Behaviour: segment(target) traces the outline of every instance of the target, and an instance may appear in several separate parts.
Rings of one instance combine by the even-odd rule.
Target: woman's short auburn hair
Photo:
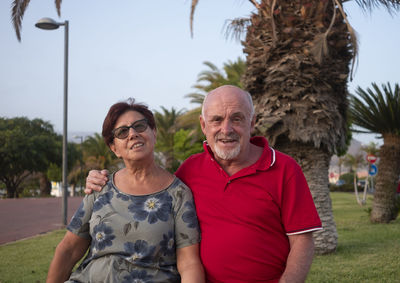
[[[153,113],[150,111],[146,105],[139,103],[135,103],[135,98],[131,98],[124,102],[118,102],[111,106],[104,120],[102,130],[102,135],[106,144],[110,147],[114,140],[114,136],[112,132],[119,117],[128,111],[134,111],[138,112],[143,115],[146,119],[150,128],[154,130],[156,129],[156,125]]]

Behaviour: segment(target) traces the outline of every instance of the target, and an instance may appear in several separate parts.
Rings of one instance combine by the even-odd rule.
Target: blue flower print
[[[84,216],[85,212],[83,209],[84,204],[82,202],[79,207],[75,214],[74,215],[69,225],[70,228],[75,229],[79,229],[82,225],[82,219],[80,219]]]
[[[112,245],[112,241],[115,237],[115,235],[113,235],[113,229],[103,223],[96,225],[93,229],[93,239],[95,242],[95,246],[96,250],[102,250],[106,247]]]
[[[94,212],[99,210],[100,209],[104,206],[108,204],[110,204],[110,202],[113,196],[113,191],[108,191],[108,192],[99,196],[94,203],[93,208],[93,210]]]
[[[119,192],[116,194],[116,197],[124,201],[128,201],[129,200],[129,196],[126,195]]]
[[[167,235],[165,234],[163,234],[163,239],[160,243],[161,248],[161,252],[162,252],[164,256],[170,256],[175,254],[175,244],[174,235],[172,231],[169,231]]]
[[[194,203],[193,201],[187,201],[184,205],[185,209],[186,208],[188,209],[183,213],[182,218],[182,220],[186,223],[189,228],[197,228],[198,226],[198,221],[195,208]]]
[[[133,218],[139,221],[144,221],[146,218],[150,224],[156,223],[159,220],[166,222],[168,220],[172,205],[172,198],[168,192],[164,192],[157,195],[153,195],[145,197],[137,197],[133,199],[133,203],[128,207],[129,211],[134,214]]]
[[[138,240],[134,243],[130,242],[126,242],[124,245],[124,250],[130,255],[128,259],[132,261],[137,261],[148,262],[152,260],[152,256],[154,252],[156,247],[154,246],[149,246],[147,242],[143,240]]]
[[[124,276],[124,281],[123,279],[122,283],[151,283],[154,281],[150,280],[154,277],[152,276],[147,274],[147,271],[143,270],[134,270],[130,272],[129,275]]]

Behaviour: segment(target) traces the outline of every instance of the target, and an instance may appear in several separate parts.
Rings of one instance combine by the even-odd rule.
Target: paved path
[[[61,196],[56,198],[32,198],[10,199],[0,199],[0,245],[6,243],[22,239],[62,228],[62,200]],[[78,208],[83,198],[81,197],[68,197],[68,212],[67,217],[68,223]]]

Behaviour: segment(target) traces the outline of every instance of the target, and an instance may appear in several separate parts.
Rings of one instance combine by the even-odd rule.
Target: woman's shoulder
[[[175,188],[173,189],[178,189],[190,191],[190,189],[180,178],[175,176],[175,177],[170,187]]]
[[[102,195],[107,194],[109,194],[109,192],[114,192],[115,190],[114,185],[113,187],[113,182],[111,178],[109,178],[108,182],[105,184],[101,190],[102,191],[93,191],[93,197],[96,199]]]
[[[177,177],[175,177],[174,180],[170,186],[169,185],[168,191],[173,195],[175,195],[181,197],[192,197],[192,193],[190,188],[183,182]]]

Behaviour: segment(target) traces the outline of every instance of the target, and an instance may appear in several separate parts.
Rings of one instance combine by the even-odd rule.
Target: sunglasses
[[[129,134],[130,128],[132,128],[135,132],[140,133],[144,132],[147,128],[148,127],[148,123],[147,119],[141,119],[143,120],[139,120],[133,123],[129,126],[122,126],[112,130],[112,134],[113,134],[115,138],[121,139],[125,139]]]

